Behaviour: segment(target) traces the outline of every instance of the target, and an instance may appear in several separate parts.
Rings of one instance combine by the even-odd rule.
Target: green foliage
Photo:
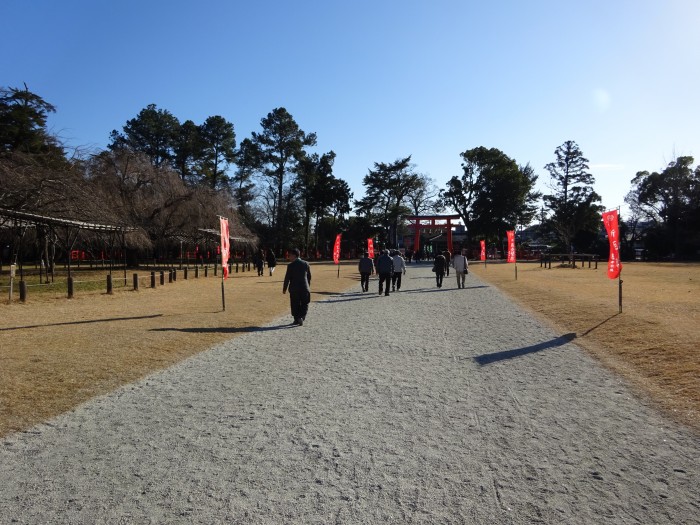
[[[564,248],[570,249],[576,238],[583,242],[600,229],[600,214],[602,207],[597,204],[601,198],[592,188],[595,179],[589,171],[588,160],[583,155],[577,144],[572,141],[567,141],[555,150],[556,160],[544,167],[550,174],[553,193],[543,197],[545,205],[551,214],[548,220],[552,229],[556,234]],[[584,249],[589,246],[585,244]]]
[[[651,222],[651,227],[646,231],[645,238],[646,249],[657,256],[697,257],[700,244],[700,166],[692,169],[693,157],[681,156],[670,163],[663,171],[650,173],[646,171],[638,172],[632,181],[633,187],[625,199],[631,208],[634,220],[642,220]]]
[[[111,142],[108,146],[110,150],[127,149],[145,154],[154,166],[160,166],[172,161],[175,155],[173,149],[174,144],[178,137],[180,125],[178,119],[167,110],[158,109],[155,104],[151,104],[139,112],[135,118],[128,120],[121,133],[115,130],[110,133]]]
[[[284,231],[289,228],[285,222],[289,215],[285,205],[290,200],[285,197],[285,189],[293,182],[296,164],[305,154],[305,148],[316,145],[316,133],[307,134],[300,128],[290,113],[284,108],[276,108],[261,120],[262,133],[252,132],[251,145],[257,150],[252,156],[257,162],[257,167],[264,177],[268,179],[276,198],[272,212],[273,220],[273,226],[277,233],[275,244],[279,254],[286,241]]]
[[[199,152],[197,166],[202,180],[212,189],[227,187],[229,182],[226,173],[230,164],[235,160],[235,148],[236,144],[234,128],[233,124],[227,121],[221,116],[210,116],[199,128],[198,136],[201,148]]]
[[[460,177],[452,177],[442,195],[444,202],[459,214],[472,237],[482,236],[488,239],[495,239],[501,237],[503,232],[516,226],[529,224],[536,212],[535,204],[540,195],[533,190],[537,177],[529,165],[520,168],[516,162],[501,151],[495,148],[478,147],[461,153],[463,173]]]
[[[46,127],[48,115],[55,112],[55,107],[47,102],[41,97],[29,91],[25,84],[25,89],[9,88],[0,88],[0,153],[16,153],[34,156],[35,161],[44,165],[65,166],[64,151],[58,140],[47,131]]]
[[[359,212],[371,218],[385,229],[385,241],[394,246],[398,244],[398,229],[400,218],[411,213],[411,208],[408,207],[408,197],[418,189],[422,184],[421,176],[415,172],[411,163],[411,155],[388,164],[374,162],[374,170],[370,170],[363,180],[365,188],[365,197],[355,203]]]

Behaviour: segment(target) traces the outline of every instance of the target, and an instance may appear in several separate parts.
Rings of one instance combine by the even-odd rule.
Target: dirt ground
[[[513,264],[481,264],[473,262],[469,269],[485,281],[497,286],[522,305],[562,332],[576,334],[576,343],[590,352],[606,366],[628,379],[642,395],[646,395],[678,421],[700,428],[700,264],[652,263],[624,263],[622,274],[623,312],[619,313],[618,279],[608,280],[604,263],[597,270],[586,265],[575,269],[562,267],[540,268],[539,262],[517,264],[517,281]]]
[[[222,311],[221,280],[214,277],[184,280],[181,274],[176,282],[152,289],[143,286],[139,292],[121,290],[112,295],[97,292],[78,294],[72,300],[47,296],[30,298],[26,304],[0,304],[0,435],[31,426],[89,399],[203,350],[289,312],[288,296],[281,294],[284,266],[279,266],[273,276],[258,277],[255,272],[236,273],[225,283],[227,311]],[[562,332],[576,332],[577,343],[627,379],[677,419],[700,429],[700,264],[625,264],[623,272],[623,314],[618,314],[618,283],[607,279],[603,264],[598,269],[540,268],[538,263],[518,264],[518,281],[514,277],[514,265],[472,263],[470,271],[501,289]],[[350,261],[337,266],[327,263],[313,264],[312,300],[318,300],[357,284],[356,262]]]

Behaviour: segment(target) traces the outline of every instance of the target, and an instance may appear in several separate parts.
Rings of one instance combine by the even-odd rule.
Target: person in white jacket
[[[454,255],[452,263],[456,276],[458,288],[465,288],[465,278],[468,271],[468,261],[463,251],[460,253]]]
[[[396,291],[400,290],[401,286],[401,278],[406,272],[406,268],[405,261],[398,250],[394,250],[392,254],[393,265],[392,286],[392,291]]]

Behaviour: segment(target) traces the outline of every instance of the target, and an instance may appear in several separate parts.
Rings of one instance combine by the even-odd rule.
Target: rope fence
[[[171,267],[159,267],[145,268],[146,274],[135,272],[129,275],[111,273],[100,279],[67,277],[63,280],[44,283],[33,283],[15,278],[14,285],[0,285],[0,290],[6,293],[12,290],[7,302],[11,303],[16,301],[15,295],[19,294],[19,301],[23,303],[27,301],[31,290],[39,292],[50,290],[58,292],[64,292],[69,299],[74,298],[77,293],[85,293],[101,291],[102,293],[111,294],[116,290],[127,291],[138,291],[142,288],[154,289],[167,284],[176,283],[179,278],[184,280],[206,278],[211,275],[215,277],[220,275],[220,268],[216,266],[197,266],[179,268]],[[239,265],[232,261],[229,265],[229,273],[239,273]],[[246,271],[246,265],[242,263],[240,271]]]

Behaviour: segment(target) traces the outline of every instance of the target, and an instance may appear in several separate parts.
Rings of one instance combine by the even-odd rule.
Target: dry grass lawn
[[[94,396],[102,394],[269,321],[288,312],[288,296],[281,293],[284,265],[278,267],[273,277],[259,277],[253,272],[234,274],[226,283],[226,312],[221,309],[221,280],[214,277],[184,280],[181,274],[176,282],[151,290],[142,283],[140,292],[121,290],[110,296],[100,292],[78,293],[72,301],[55,295],[31,296],[26,304],[0,304],[0,435],[27,427],[62,412]],[[470,270],[506,293],[563,332],[575,332],[579,343],[681,421],[700,429],[700,264],[625,264],[624,271],[624,312],[618,315],[617,281],[608,281],[603,264],[599,269],[542,269],[534,263],[518,265],[518,281],[514,279],[513,265],[491,264],[486,268],[474,262]],[[313,264],[312,301],[357,284],[356,262],[342,263],[339,279],[333,263]]]
[[[598,269],[553,267],[545,270],[537,263],[518,263],[518,278],[516,282],[514,264],[470,264],[470,270],[486,281],[497,286],[514,299],[562,332],[576,332],[576,343],[585,348],[608,367],[623,376],[644,395],[648,396],[678,421],[700,428],[700,264],[652,263],[625,263],[621,274],[623,283],[623,313],[618,312],[618,281],[607,279],[605,262]]]
[[[55,294],[30,295],[26,303],[0,304],[0,436],[47,419],[91,398],[183,359],[289,312],[289,295],[281,294],[285,265],[279,265],[273,275],[258,277],[255,271],[233,274],[226,282],[226,311],[222,311],[221,280],[209,273],[209,277],[194,279],[192,270],[187,281],[180,271],[176,282],[151,289],[142,280],[139,292],[121,289],[110,295],[100,292],[78,293],[70,300]],[[329,294],[346,289],[356,282],[356,262],[341,263],[340,278],[333,263],[312,264],[312,301],[322,299]]]

